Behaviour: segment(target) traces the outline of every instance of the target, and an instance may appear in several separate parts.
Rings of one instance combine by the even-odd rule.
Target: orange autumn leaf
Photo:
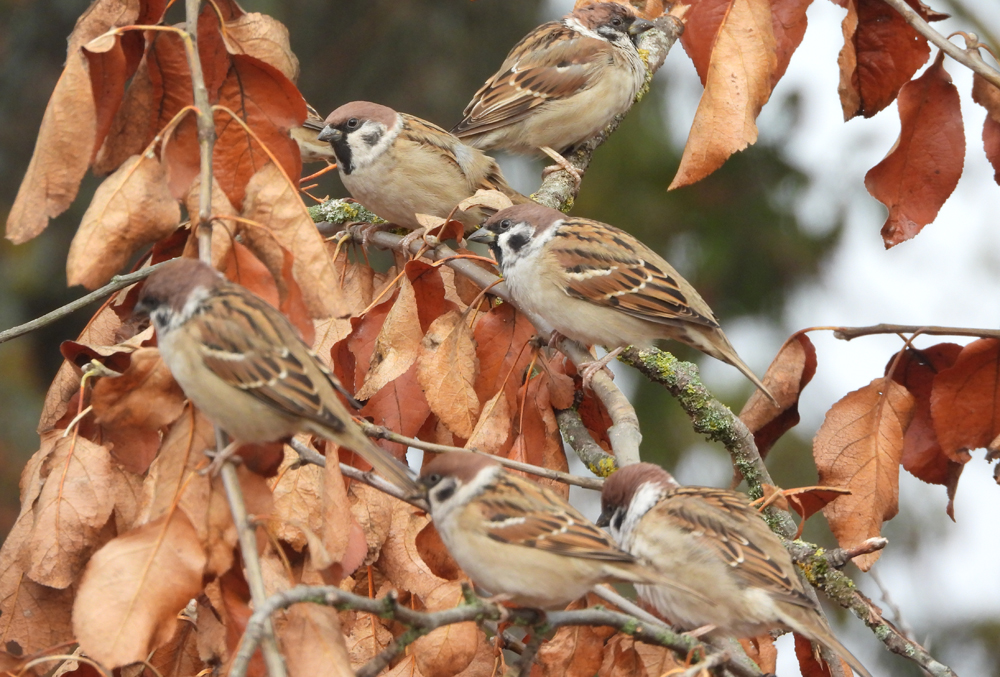
[[[814,651],[814,645],[805,637],[797,633],[793,633],[795,654],[798,661],[802,677],[831,677],[832,673],[828,665],[822,659],[817,657]],[[838,658],[842,672],[846,676],[854,674],[844,660]]]
[[[985,153],[994,170],[994,180],[1000,185],[1000,89],[987,81],[978,74],[973,74],[972,100],[987,110],[982,136]]]
[[[865,185],[870,194],[888,207],[889,214],[881,232],[885,247],[890,248],[915,236],[926,225],[934,220],[941,207],[954,190],[962,173],[964,163],[965,139],[958,92],[943,66],[943,52],[934,63],[920,78],[905,84],[900,91],[898,104],[901,123],[901,132],[896,144],[886,157],[868,172],[865,178]]]
[[[949,501],[946,511],[954,521],[953,501],[958,481],[964,467],[964,462],[970,459],[969,453],[959,452],[956,458],[949,457],[942,449],[935,430],[931,410],[931,398],[936,375],[953,365],[963,347],[953,343],[941,343],[919,350],[907,347],[890,375],[896,356],[890,359],[886,367],[887,375],[906,387],[915,398],[914,417],[906,431],[902,460],[903,468],[924,482],[945,485],[948,490]]]
[[[451,432],[463,438],[471,436],[480,413],[480,402],[474,388],[479,368],[474,338],[463,313],[450,311],[433,321],[422,340],[416,366],[417,378],[424,392],[431,409]]]
[[[764,674],[776,672],[777,649],[774,645],[774,641],[770,634],[766,633],[761,635],[750,638],[741,638],[738,640],[749,658],[755,662]]]
[[[679,167],[669,188],[674,189],[696,182],[719,168],[730,155],[757,141],[756,117],[770,96],[772,79],[778,66],[770,3],[766,0],[705,0],[694,5],[688,16],[682,42],[696,64],[705,64],[704,53],[710,52],[707,64],[698,69],[705,86]]]
[[[799,423],[798,403],[802,391],[815,375],[817,361],[815,347],[805,333],[794,335],[787,340],[769,367],[763,378],[764,384],[780,404],[777,408],[760,390],[755,390],[740,412],[739,417],[754,435],[755,442],[761,457],[765,459],[772,445],[786,432]]]
[[[938,440],[944,453],[953,461],[964,463],[967,458],[965,451],[988,446],[1000,432],[1000,342],[996,339],[979,339],[965,346],[958,355],[953,365],[943,370],[935,377],[931,397],[931,414]]]
[[[880,0],[849,0],[846,4],[848,11],[842,26],[845,42],[839,57],[840,75],[839,90],[845,121],[860,115],[871,117],[889,105],[896,97],[901,88],[928,59],[930,50],[926,40],[893,8]],[[918,0],[906,0],[927,21],[941,20],[947,16],[929,9]]]
[[[890,379],[878,378],[865,387],[847,394],[830,409],[814,440],[813,452],[821,485],[850,489],[852,493],[826,506],[823,511],[840,546],[846,548],[855,546],[869,538],[879,536],[882,523],[894,517],[898,510],[899,468],[905,431],[913,415],[914,399],[903,387]],[[879,557],[880,552],[859,556],[853,561],[866,572]]]

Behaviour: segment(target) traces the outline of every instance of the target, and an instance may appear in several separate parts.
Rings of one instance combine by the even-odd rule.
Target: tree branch
[[[563,437],[589,470],[600,477],[606,477],[618,467],[617,459],[612,455],[607,453],[594,439],[583,423],[579,413],[576,409],[556,410],[556,419]]]
[[[583,625],[611,627],[644,642],[668,648],[685,657],[699,647],[708,661],[717,654],[694,639],[674,632],[661,623],[645,625],[633,616],[597,607],[579,610],[546,612],[540,619],[537,611],[528,609],[503,609],[499,605],[479,598],[469,590],[465,596],[465,603],[452,609],[432,612],[415,611],[398,603],[394,593],[375,599],[354,594],[332,586],[298,586],[271,596],[255,610],[248,623],[230,670],[229,677],[245,677],[249,661],[264,635],[264,626],[273,613],[297,603],[310,602],[331,606],[339,610],[360,610],[401,624],[409,628],[383,651],[357,672],[358,677],[372,677],[384,668],[413,641],[437,628],[457,623],[497,621],[505,614],[519,623],[533,626],[539,639],[558,627]],[[729,671],[737,677],[759,677],[759,672],[724,657],[713,661],[710,665],[720,665],[726,660]],[[530,651],[530,643],[522,657]]]
[[[824,591],[829,598],[851,612],[865,623],[890,651],[913,661],[933,677],[957,677],[952,670],[932,657],[923,646],[906,638],[900,630],[883,618],[879,609],[858,589],[850,578],[831,565],[821,548],[814,545],[797,542],[799,549],[793,551],[793,555],[810,583],[815,587]]]
[[[84,307],[146,278],[164,263],[160,263],[128,274],[114,276],[108,284],[86,295],[31,321],[0,332],[0,343],[13,339],[48,325]]]
[[[1000,330],[953,327],[910,325],[882,324],[860,327],[832,327],[835,338],[847,341],[864,336],[882,334],[908,334],[917,333],[929,335],[966,336],[981,338],[1000,338]]]
[[[996,87],[1000,88],[1000,72],[986,64],[975,49],[964,50],[949,41],[946,37],[939,33],[903,0],[882,0],[901,14],[906,21],[919,33],[955,60],[981,76]]]

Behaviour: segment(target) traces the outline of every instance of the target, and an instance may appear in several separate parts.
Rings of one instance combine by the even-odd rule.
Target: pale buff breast
[[[370,165],[349,175],[341,173],[344,185],[355,199],[386,220],[401,226],[413,229],[420,227],[415,217],[418,212],[444,218],[460,202],[474,193],[466,178],[455,164],[432,149],[421,147],[408,141],[396,141],[400,144],[408,144],[404,150],[406,162],[402,164],[396,149],[390,149]]]

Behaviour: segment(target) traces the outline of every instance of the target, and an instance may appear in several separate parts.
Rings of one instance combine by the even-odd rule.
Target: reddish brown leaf
[[[391,306],[375,341],[364,382],[356,393],[358,399],[367,400],[388,383],[408,371],[417,358],[423,333],[419,319],[416,296],[413,284],[407,276],[403,276],[395,302]]]
[[[372,420],[375,424],[384,426],[405,436],[414,436],[423,425],[430,413],[430,408],[417,378],[418,365],[414,364],[407,372],[385,386],[369,400],[361,410],[361,415]],[[377,444],[390,451],[399,458],[403,458],[406,450],[405,446],[397,443],[381,440]],[[366,463],[358,457],[355,462]]]
[[[92,169],[96,175],[107,175],[114,171],[130,156],[141,154],[152,135],[150,129],[152,122],[152,105],[153,89],[145,55],[144,56],[126,91],[94,160]]]
[[[273,494],[274,508],[269,529],[275,537],[288,544],[297,551],[301,552],[308,542],[307,531],[316,534],[321,533],[323,526],[321,506],[323,491],[324,470],[318,466],[312,465],[295,466],[299,455],[286,446],[284,460],[276,478],[269,482]]]
[[[226,278],[244,287],[277,309],[279,303],[279,296],[276,281],[266,265],[248,248],[239,242],[235,242],[225,262],[223,272]]]
[[[517,390],[522,381],[524,372],[532,358],[531,350],[524,345],[535,335],[535,329],[523,314],[517,311],[512,304],[504,303],[492,308],[485,314],[478,317],[473,332],[480,364],[479,376],[476,381],[476,393],[481,401],[488,401],[503,387],[512,408],[515,402]]]
[[[844,46],[839,57],[841,75],[839,88],[845,121],[859,115],[871,117],[889,105],[896,97],[901,88],[928,59],[931,50],[926,40],[894,9],[880,0],[851,0],[847,3],[848,13],[843,22]],[[945,16],[931,10],[917,0],[907,0],[908,4],[929,21],[939,20]]]
[[[368,551],[364,564],[371,564],[379,557],[382,546],[388,536],[391,524],[393,507],[396,500],[379,491],[360,483],[354,482],[349,486],[349,498],[351,502],[351,510],[353,518],[361,527],[365,535]]]
[[[878,378],[868,385],[845,396],[830,409],[814,440],[814,455],[821,485],[847,488],[853,493],[826,506],[823,511],[841,547],[853,547],[869,538],[879,536],[882,523],[892,518],[898,512],[898,482],[904,435],[913,414],[914,400],[904,387],[887,378]],[[866,572],[879,557],[880,551],[858,557],[853,561]]]
[[[982,138],[986,155],[994,170],[994,180],[1000,185],[1000,89],[990,83],[978,74],[974,74],[972,95],[974,101],[985,108],[988,113],[984,123]]]
[[[298,177],[301,173],[301,156],[296,143],[289,137],[288,130],[302,124],[306,115],[305,103],[295,86],[276,68],[249,56],[233,54],[229,71],[219,90],[217,105],[222,106],[237,114],[257,134],[255,139],[227,112],[218,109],[214,114],[218,138],[213,156],[213,170],[234,207],[241,209],[249,180],[259,170],[274,159],[288,177]]]
[[[432,322],[421,342],[419,357],[416,363],[417,377],[431,409],[452,433],[467,439],[473,432],[480,410],[480,403],[474,388],[479,368],[475,342],[465,316],[457,311],[450,311]]]
[[[611,628],[598,626],[564,626],[558,630],[554,636],[542,645],[537,654],[537,664],[544,676],[589,677],[601,670],[604,657],[604,643],[614,632]],[[566,609],[571,610],[586,608],[590,599],[597,599],[591,592],[587,597],[573,602]]]
[[[523,401],[518,403],[518,409],[514,416],[514,443],[508,455],[510,459],[566,472],[568,466],[559,430],[551,404],[547,379],[535,376],[520,393]],[[568,485],[552,480],[531,476],[532,480],[549,487],[564,498],[568,498]]]
[[[176,512],[112,540],[91,558],[79,587],[73,609],[73,628],[76,637],[87,654],[107,667],[117,667],[145,659],[151,651],[169,640],[178,628],[177,615],[202,588],[202,578],[206,557],[194,529],[182,511]]]
[[[313,677],[318,674],[333,677],[354,677],[341,629],[338,615],[335,609],[313,604],[299,604],[292,607],[286,612],[287,622],[280,627],[278,637],[287,665],[289,677]]]
[[[924,482],[948,486],[948,496],[952,498],[965,463],[970,457],[966,452],[958,452],[959,462],[945,454],[940,445],[934,427],[931,411],[931,398],[933,385],[937,374],[953,365],[962,349],[959,345],[952,343],[941,343],[921,350],[907,349],[892,373],[892,378],[906,387],[915,398],[914,417],[906,432],[901,466]],[[949,501],[948,514],[954,519],[952,502]],[[895,355],[887,365],[887,374],[895,360]]]
[[[6,237],[17,245],[31,239],[47,228],[48,220],[62,214],[75,199],[79,186],[88,166],[96,132],[96,111],[85,57],[81,52],[70,50],[65,69],[56,85],[42,120],[33,155],[7,219]],[[83,152],[67,153],[66,148],[88,149]]]
[[[756,117],[769,98],[778,63],[770,2],[766,0],[704,0],[695,4],[688,14],[682,42],[696,63],[706,63],[704,53],[711,50],[706,64],[699,69],[705,87],[678,170],[670,186],[673,189],[694,183],[719,168],[729,156],[755,142],[757,138]]]
[[[340,277],[335,270],[330,255],[299,194],[296,185],[292,183],[287,174],[274,164],[268,163],[250,179],[246,189],[246,199],[242,213],[243,217],[267,228],[281,247],[293,256],[292,273],[303,294],[303,300],[313,318],[344,317],[347,311],[339,281]]]
[[[918,79],[908,83],[900,90],[899,105],[901,124],[900,136],[890,153],[866,174],[865,184],[870,194],[889,208],[889,216],[882,228],[882,238],[887,249],[914,237],[924,226],[933,221],[941,207],[954,190],[962,173],[964,161],[965,140],[958,93],[943,65],[943,52],[933,65]]]
[[[969,344],[962,349],[953,365],[939,372],[934,379],[930,400],[933,423],[942,450],[952,461],[963,463],[968,459],[967,450],[986,447],[1000,432],[1000,341],[993,339],[979,339]]]
[[[774,71],[771,82],[772,89],[785,73],[791,57],[801,42],[807,26],[806,10],[813,0],[775,0],[771,3],[772,21],[772,28],[776,43],[777,64]]]
[[[807,639],[797,633],[793,633],[794,639],[795,654],[799,662],[802,677],[831,677],[831,671],[828,665],[814,651],[813,644]],[[840,662],[842,671],[845,676],[854,674],[846,663],[841,658]]]
[[[287,79],[295,83],[299,74],[299,61],[291,49],[288,29],[279,21],[269,16],[258,13],[248,13],[226,23],[223,37],[227,50],[232,54],[245,54],[277,68]]]
[[[96,123],[95,143],[91,160],[95,157],[111,127],[117,111],[123,100],[126,82],[134,72],[137,62],[132,64],[131,73],[123,45],[124,36],[107,33],[87,43],[83,48],[83,54],[87,58],[95,107]]]
[[[479,418],[466,444],[466,448],[473,449],[492,454],[504,454],[511,434],[512,414],[507,398],[501,389],[489,400],[483,404]]]
[[[798,333],[788,339],[768,368],[763,380],[764,384],[779,402],[778,408],[758,390],[754,391],[738,415],[754,435],[756,444],[762,458],[766,456],[773,444],[786,432],[799,422],[798,402],[801,392],[815,374],[817,363],[815,348],[806,334]]]
[[[394,501],[393,506],[392,519],[387,538],[383,546],[379,566],[399,591],[407,591],[416,595],[423,600],[427,600],[436,589],[451,582],[436,575],[422,558],[416,542],[417,537],[431,520],[428,515],[410,505],[399,501]]]
[[[749,657],[756,663],[763,673],[776,673],[776,667],[777,651],[774,645],[774,641],[770,635],[766,633],[755,637],[738,639],[740,643]]]
[[[427,635],[416,640],[412,646],[417,668],[424,677],[453,677],[467,668],[476,656],[481,637],[483,633],[473,621],[436,628]],[[462,603],[463,599],[461,584],[457,581],[450,581],[437,588],[423,600],[427,611],[437,611],[454,608]]]
[[[345,483],[338,463],[327,463],[324,469],[322,489],[322,523],[321,532],[323,545],[329,560],[323,562],[317,561],[316,553],[311,553],[316,568],[324,569],[335,563],[341,563],[347,553],[351,532],[352,518]],[[353,573],[353,569],[347,573]]]
[[[785,490],[783,494],[788,503],[802,517],[795,538],[800,537],[806,521],[813,515],[826,507],[829,503],[842,496],[851,494],[850,490],[832,487],[805,487],[795,489]]]

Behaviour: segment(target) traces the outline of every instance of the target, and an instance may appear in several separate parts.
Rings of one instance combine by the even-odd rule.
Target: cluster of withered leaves
[[[872,195],[889,208],[889,216],[881,231],[886,248],[912,238],[934,218],[959,181],[964,164],[965,138],[957,91],[943,65],[943,53],[918,79],[910,80],[930,56],[930,44],[894,9],[881,0],[831,0],[848,10],[843,22],[844,46],[839,56],[841,101],[845,119],[873,116],[899,98],[900,136],[885,159],[869,171],[864,183]],[[755,120],[785,71],[807,28],[806,10],[813,0],[691,0],[681,41],[694,64],[704,89],[671,190],[699,181],[719,168],[729,156],[756,142],[758,133]],[[972,98],[988,112],[982,135],[985,151],[1000,184],[1000,89],[975,74]],[[948,18],[917,0],[905,0],[927,22]],[[663,13],[663,2],[630,1],[648,19]],[[595,1],[578,0],[577,7]]]
[[[21,475],[21,514],[0,552],[0,630],[5,668],[59,653],[76,640],[85,654],[110,669],[146,660],[163,675],[196,675],[228,663],[250,616],[249,595],[236,548],[237,534],[220,481],[197,473],[216,442],[211,424],[189,406],[159,357],[151,328],[138,333],[130,318],[139,289],[117,293],[92,319],[80,338],[62,345],[66,360],[50,388],[39,425],[42,444]],[[216,221],[212,260],[221,271],[285,312],[316,351],[366,403],[360,415],[403,434],[482,450],[561,470],[567,466],[553,410],[574,405],[574,382],[559,361],[532,370],[531,324],[510,305],[491,306],[468,281],[422,260],[399,260],[386,274],[354,262],[320,237],[296,189],[302,160],[287,132],[305,117],[305,103],[294,83],[298,67],[283,26],[267,16],[244,12],[234,2],[207,2],[198,22],[198,51],[216,125],[212,211]],[[107,177],[99,187],[74,239],[68,262],[69,282],[98,287],[150,242],[149,264],[197,252],[197,234],[182,222],[182,209],[197,214],[199,156],[191,74],[183,36],[161,25],[165,4],[156,0],[98,0],[79,21],[69,41],[67,64],[46,111],[33,158],[8,222],[7,236],[18,243],[33,237],[70,204],[88,167]],[[276,445],[243,449],[239,476],[250,512],[257,517],[266,588],[271,593],[299,583],[335,583],[367,595],[397,590],[403,602],[417,609],[446,609],[459,603],[462,574],[450,559],[424,513],[365,486],[344,481],[337,463],[299,467],[289,449]],[[404,628],[360,613],[300,605],[275,618],[281,648],[293,675],[344,674],[368,661]],[[427,675],[486,675],[494,669],[494,656],[474,623],[444,628],[418,640],[391,671]],[[597,401],[583,400],[584,418],[598,439],[606,439],[607,416]],[[334,460],[362,462],[321,443],[318,449]],[[67,664],[61,672],[94,671],[83,662]],[[121,669],[122,675],[143,673],[142,665]],[[614,655],[638,656],[631,644]],[[402,445],[383,443],[400,457]]]
[[[948,495],[947,514],[954,519],[953,504],[958,480],[974,449],[987,448],[986,461],[1000,459],[1000,375],[1000,340],[984,337],[965,346],[945,342],[921,349],[909,346],[890,359],[884,375],[841,399],[829,411],[815,437],[813,451],[821,484],[851,492],[834,501],[838,494],[819,491],[788,497],[792,506],[805,517],[821,508],[841,546],[850,548],[880,534],[882,523],[897,515],[900,466],[924,482],[946,486]],[[754,435],[762,455],[799,420],[797,407],[800,393],[814,375],[817,364],[815,349],[806,335],[800,332],[790,337],[770,367],[764,381],[778,398],[781,408],[770,407],[759,394],[752,397],[740,415]],[[854,559],[863,570],[869,569],[879,557],[878,551]]]

